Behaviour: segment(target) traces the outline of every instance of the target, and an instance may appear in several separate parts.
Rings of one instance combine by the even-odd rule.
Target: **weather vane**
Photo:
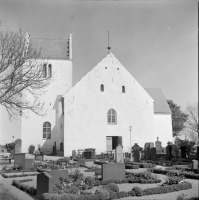
[[[109,44],[109,30],[108,32],[108,45],[107,50],[108,48],[108,53],[109,55],[110,51],[111,48]]]

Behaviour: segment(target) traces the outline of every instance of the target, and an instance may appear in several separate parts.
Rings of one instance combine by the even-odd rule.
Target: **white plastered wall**
[[[154,114],[154,135],[156,138],[159,137],[159,141],[163,142],[162,143],[162,146],[165,147],[167,146],[167,143],[168,141],[173,142],[172,131],[172,127],[171,114]]]
[[[154,141],[153,133],[154,117],[153,99],[148,94],[125,68],[119,62],[112,54],[109,55],[84,77],[70,90],[64,95],[65,100],[64,117],[64,122],[65,126],[64,131],[64,142],[65,146],[64,151],[64,156],[71,156],[72,150],[91,148],[95,148],[97,153],[106,151],[106,136],[122,136],[124,151],[128,151],[128,147],[130,146],[130,135],[129,126],[132,125],[132,145],[137,142],[140,146],[144,146],[144,143],[150,141]],[[115,109],[117,113],[117,125],[113,125],[107,124],[107,111],[112,108]],[[104,92],[100,92],[100,85],[104,84]],[[125,93],[122,93],[122,86],[125,86]]]
[[[28,118],[22,118],[21,127],[22,151],[23,152],[27,152],[30,145],[33,144],[37,148],[39,144],[45,152],[51,152],[55,141],[58,150],[62,141],[63,143],[63,129],[61,129],[61,125],[63,122],[63,118],[61,108],[60,95],[62,95],[71,88],[72,84],[72,61],[66,60],[48,60],[47,63],[52,65],[52,75],[53,73],[52,83],[48,86],[47,91],[44,95],[40,98],[41,102],[44,102],[44,106],[47,113],[44,117],[39,116],[29,111],[26,112]],[[51,122],[51,139],[47,140],[43,138],[43,122]]]

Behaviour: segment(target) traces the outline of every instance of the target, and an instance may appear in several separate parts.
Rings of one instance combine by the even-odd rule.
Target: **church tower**
[[[46,93],[39,100],[44,103],[44,109],[46,112],[46,116],[39,116],[29,111],[26,112],[27,118],[22,118],[21,127],[22,151],[23,153],[28,152],[29,145],[34,145],[36,150],[41,147],[42,152],[48,154],[53,152],[53,145],[59,153],[59,151],[63,152],[64,134],[64,128],[63,119],[64,115],[63,108],[63,99],[60,97],[69,90],[72,86],[72,34],[69,34],[68,39],[45,39],[41,38],[37,39],[27,37],[36,49],[41,47],[41,57],[39,61],[41,61],[41,66],[43,70],[43,78],[47,77],[51,78],[51,83],[46,89]]]

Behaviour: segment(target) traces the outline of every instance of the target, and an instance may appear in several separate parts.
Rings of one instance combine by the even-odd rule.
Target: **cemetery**
[[[132,147],[131,152],[123,152],[123,148],[120,144],[115,148],[115,152],[96,154],[95,149],[91,148],[77,150],[73,150],[70,157],[50,157],[39,154],[36,155],[24,153],[14,153],[14,163],[9,166],[7,164],[2,167],[0,173],[3,178],[10,180],[10,184],[14,186],[23,192],[25,192],[36,199],[42,199],[46,200],[57,199],[77,199],[81,200],[94,199],[132,199],[140,198],[149,195],[154,197],[160,195],[164,195],[170,193],[182,193],[190,190],[192,194],[193,190],[196,186],[199,179],[198,166],[198,160],[196,156],[187,158],[185,153],[179,152],[177,157],[173,150],[174,146],[170,143],[166,146],[164,153],[161,143],[158,139],[155,143],[149,142],[145,144],[144,148],[140,147],[136,142]],[[184,151],[182,147],[179,151]]]

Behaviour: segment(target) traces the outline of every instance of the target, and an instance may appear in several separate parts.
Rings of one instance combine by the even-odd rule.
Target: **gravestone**
[[[138,162],[141,161],[141,153],[142,149],[136,142],[132,148],[132,152],[133,156],[132,154],[133,160],[134,162]]]
[[[159,139],[157,136],[157,141],[155,143],[156,153],[159,154],[162,152],[162,148],[161,143],[158,139]]]
[[[21,139],[17,139],[15,142],[15,153],[21,153],[22,140]]]
[[[198,170],[198,160],[192,160],[192,170]]]
[[[54,185],[60,183],[60,177],[63,177],[64,179],[68,177],[68,170],[52,170],[54,171],[45,172],[37,175],[37,195],[40,199],[41,198],[43,193],[48,193],[52,194],[54,192],[53,189]]]
[[[147,160],[151,160],[150,151],[150,144],[149,143],[145,143],[145,154],[144,159]]]
[[[166,147],[166,159],[171,160],[172,158],[172,145],[169,143]]]
[[[149,142],[150,148],[153,148],[154,146],[154,142]]]
[[[22,167],[22,169],[29,169],[33,167],[34,159],[34,155],[23,153],[16,153],[18,154],[14,154],[14,165],[17,165]]]
[[[76,159],[76,150],[73,150],[72,153],[72,158],[73,160]]]
[[[156,148],[154,147],[150,149],[151,160],[153,161],[157,161]]]
[[[115,159],[117,163],[124,163],[123,153],[123,149],[121,145],[120,144],[116,147],[115,152]]]
[[[113,163],[115,164],[102,164],[101,168],[102,180],[116,179],[121,180],[125,179],[125,164],[123,163],[115,163],[117,164]]]
[[[186,147],[182,146],[180,147],[181,153],[181,158],[184,158],[182,159],[186,158]]]

